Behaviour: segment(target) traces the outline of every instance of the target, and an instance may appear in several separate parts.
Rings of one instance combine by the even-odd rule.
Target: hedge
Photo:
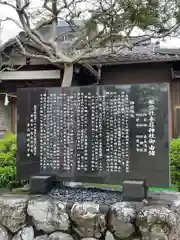
[[[7,187],[11,188],[14,186],[22,186],[23,182],[22,182],[17,179],[16,170],[16,160],[17,148],[17,144],[16,135],[12,133],[8,132],[7,132],[2,140],[1,138],[0,141],[0,188],[4,188]]]
[[[170,153],[171,169],[171,174],[172,182],[177,188],[179,192],[180,190],[180,138],[176,138],[178,139],[173,139],[171,143]]]

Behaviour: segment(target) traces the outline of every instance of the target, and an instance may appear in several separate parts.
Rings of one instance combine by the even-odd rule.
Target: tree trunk
[[[73,75],[73,64],[70,65],[64,64],[64,73],[62,83],[62,85],[60,86],[65,87],[70,87],[72,83]]]
[[[64,64],[64,73],[61,87],[70,87],[72,83],[73,77],[73,64],[71,65]],[[72,187],[79,186],[83,184],[79,182],[78,182],[64,182],[64,185]]]

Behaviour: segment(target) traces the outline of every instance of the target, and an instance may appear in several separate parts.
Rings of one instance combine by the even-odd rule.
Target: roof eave
[[[98,61],[96,61],[92,59],[88,59],[84,60],[84,58],[81,62],[80,60],[79,63],[95,65],[99,65],[100,64],[104,66],[115,65],[126,65],[131,64],[148,63],[160,63],[167,62],[165,63],[172,62],[180,61],[180,56],[179,59],[160,59],[144,60],[145,59],[141,60],[124,61],[113,60],[115,61],[100,61],[98,58]]]

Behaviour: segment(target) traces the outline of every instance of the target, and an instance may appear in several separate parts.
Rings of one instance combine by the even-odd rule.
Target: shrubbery
[[[3,139],[0,139],[0,188],[7,187],[17,186],[21,186],[23,184],[17,179],[16,174],[16,160],[17,146],[16,135],[8,132],[9,133],[6,133]]]
[[[9,185],[10,183],[16,179],[16,154],[17,150],[16,139],[16,135],[11,133],[6,133],[5,137],[4,138],[0,140],[0,187],[5,187]]]
[[[171,143],[170,155],[171,167],[171,174],[172,182],[178,189],[179,192],[180,190],[180,138],[176,139],[173,139]]]

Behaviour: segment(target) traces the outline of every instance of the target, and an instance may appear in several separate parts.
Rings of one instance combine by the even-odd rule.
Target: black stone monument
[[[54,176],[61,181],[71,181],[110,184],[121,184],[127,180],[145,181],[148,186],[167,187],[170,185],[169,151],[169,128],[168,124],[169,98],[169,87],[168,83],[162,83],[158,84],[111,85],[59,88],[27,88],[18,90],[18,101],[17,108],[18,120],[17,124],[18,140],[17,166],[18,176],[22,179],[27,179],[35,175]]]

